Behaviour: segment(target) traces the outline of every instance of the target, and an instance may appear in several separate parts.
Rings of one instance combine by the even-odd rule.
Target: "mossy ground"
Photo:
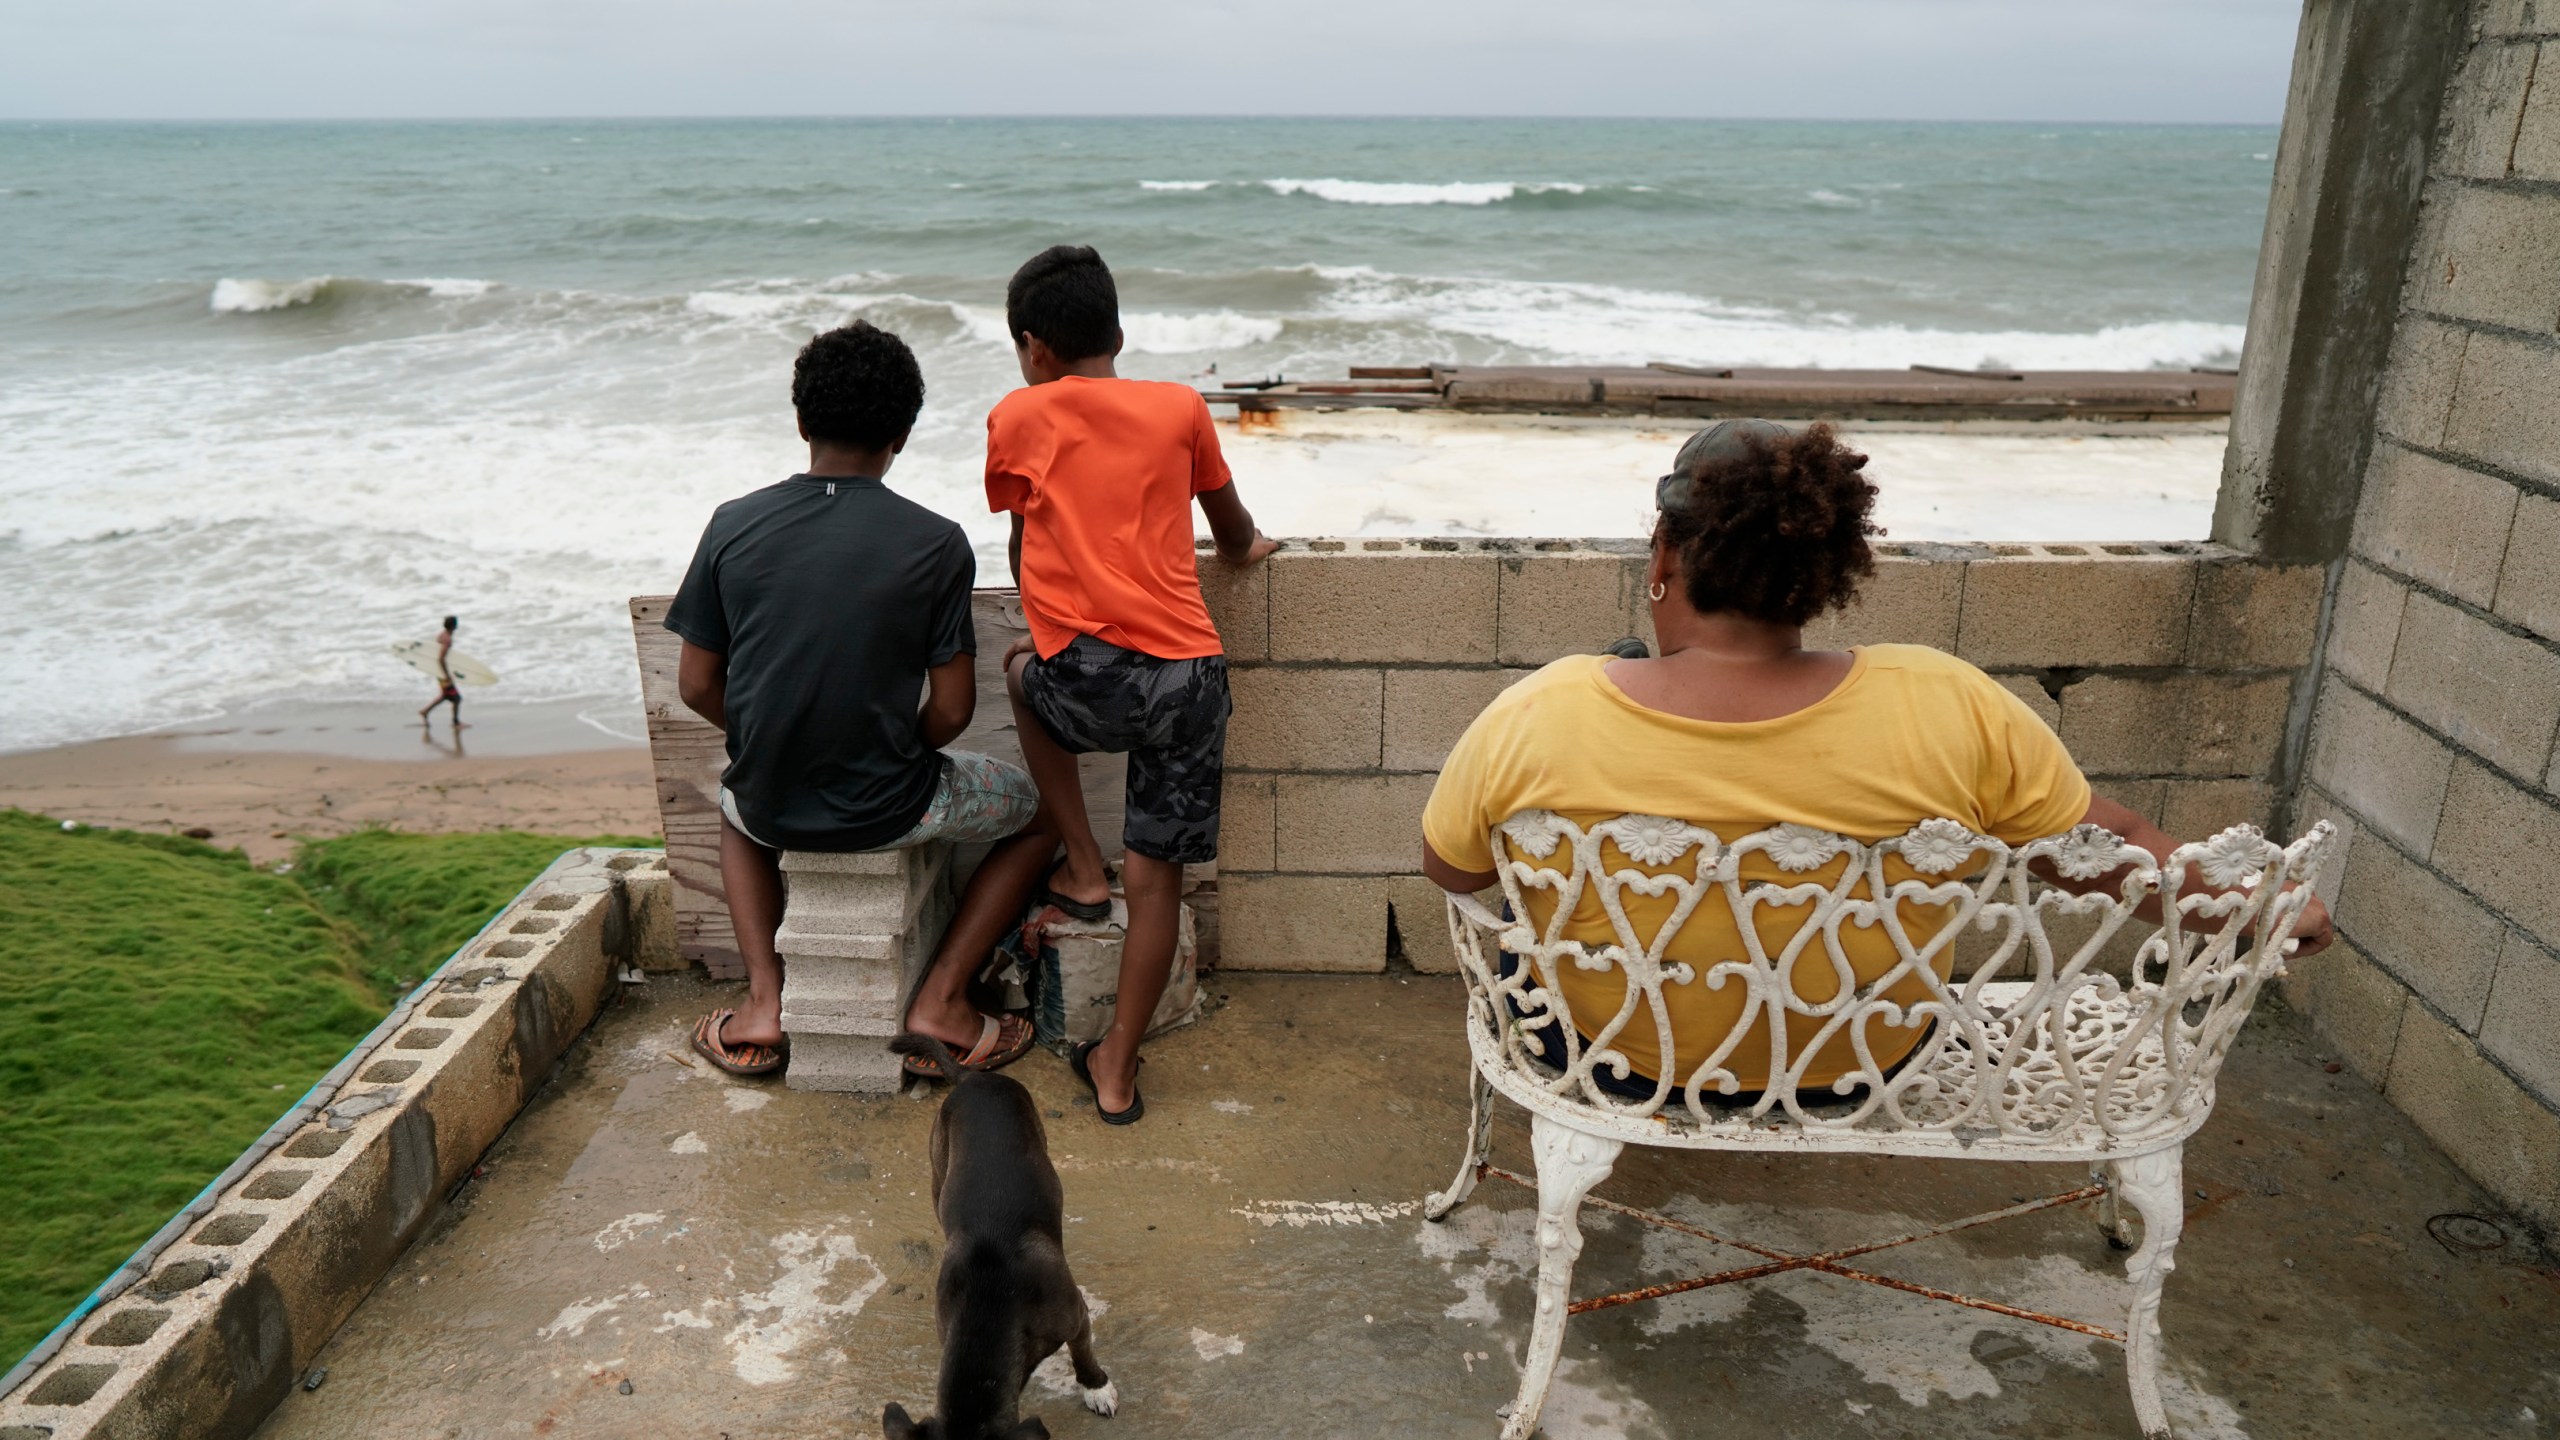
[[[387,1011],[388,1004],[444,959],[566,847],[646,841],[552,837],[513,832],[435,836],[367,832],[306,845],[283,874],[185,838],[80,828],[16,811],[0,811],[0,1201],[0,1365],[21,1354],[284,1111]]]

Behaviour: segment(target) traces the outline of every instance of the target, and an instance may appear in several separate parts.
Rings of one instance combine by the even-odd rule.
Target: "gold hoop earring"
[[[1648,598],[1654,602],[1661,602],[1668,593],[1664,582],[1656,581],[1648,589]]]

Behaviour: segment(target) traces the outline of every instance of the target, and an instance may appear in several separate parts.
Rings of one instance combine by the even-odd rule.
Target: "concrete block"
[[[882,1096],[898,1093],[903,1083],[900,1058],[888,1051],[884,1038],[815,1033],[792,1036],[791,1057],[784,1076],[791,1090]]]
[[[2533,95],[2528,98],[2513,137],[2509,173],[2511,178],[2544,181],[2560,181],[2560,87],[2547,83],[2548,77],[2560,71],[2560,43],[2548,40],[2541,45]],[[2552,0],[2540,0],[2547,10]],[[2551,29],[2546,17],[2545,30]]]
[[[1394,771],[1436,771],[1466,728],[1495,696],[1531,672],[1518,669],[1402,669],[1385,672],[1383,766]]]
[[[2171,775],[2255,776],[2269,772],[2282,737],[2292,681],[2290,675],[2239,676],[2186,673],[2153,679],[2096,674],[2071,685],[2063,692],[2061,738],[2085,770],[2101,773]]]
[[[2503,618],[2547,638],[2560,640],[2560,503],[2540,495],[2524,495],[2519,501],[2492,609]]]
[[[2144,666],[2177,664],[2185,652],[2196,567],[2192,560],[2170,556],[2093,560],[2022,556],[1968,562],[1956,653],[1985,667]]]
[[[2343,566],[2331,615],[2328,660],[2333,670],[2376,692],[2386,684],[2409,589],[2405,583],[2351,560]]]
[[[902,1007],[908,975],[899,957],[856,959],[811,956],[804,953],[786,957],[786,977],[782,1002],[782,1026],[796,1046],[801,1036],[812,1033],[871,1036],[885,1040],[899,1033],[903,1023]]]
[[[2308,661],[2314,641],[2325,574],[2322,567],[2265,565],[2249,561],[2199,564],[2188,645],[2188,664],[2212,669],[2270,669],[2298,667]]]
[[[2253,779],[2209,779],[2205,780],[2167,780],[2157,820],[2163,829],[2181,841],[2206,838],[2239,823],[2255,824],[2264,829],[2272,821],[2273,789],[2266,781]]]
[[[2485,38],[2548,36],[2560,32],[2560,8],[2550,0],[2482,0],[2473,19],[2479,34]]]
[[[1225,873],[1220,878],[1222,969],[1352,973],[1375,973],[1385,969],[1387,921],[1392,881],[1388,878]]]
[[[2351,1068],[2379,1089],[2388,1081],[2405,1011],[2412,1003],[2407,989],[2343,939],[2319,955],[2289,959],[2283,989],[2286,1000],[2311,1018],[2315,1027]]]
[[[2560,1222],[2560,1115],[2544,1105],[2487,1058],[2469,1038],[2421,1006],[2413,1005],[2405,1016],[2385,1094],[2461,1167],[2505,1203],[2545,1227]]]
[[[1842,648],[1865,644],[1908,643],[1952,650],[1956,647],[1966,568],[1962,561],[1879,556],[1875,574],[1863,584],[1853,604],[1816,620],[1806,627],[1806,644],[1812,648]]]
[[[2000,685],[2025,703],[2048,727],[2059,733],[2061,722],[2062,703],[2045,690],[2043,685],[2036,677],[2019,675],[1995,676]]]
[[[2560,326],[2560,198],[2456,183],[2432,184],[2411,259],[2412,301],[2417,307],[2443,314],[2536,333],[2547,333]]]
[[[1498,558],[1497,659],[1506,666],[1536,666],[1569,654],[1597,653],[1622,638],[1637,635],[1650,613],[1644,593],[1645,557],[1578,549],[1559,553],[1532,552]]]
[[[2510,472],[2552,482],[2560,481],[2560,345],[2534,343],[2494,333],[2476,333],[2467,344],[2445,432],[2443,448],[2491,463]]]
[[[2560,808],[2476,763],[2467,760],[2454,767],[2431,860],[2434,867],[2539,938],[2560,938]]]
[[[1495,660],[1498,604],[1497,560],[1493,555],[1426,552],[1377,553],[1291,549],[1269,560],[1271,596],[1270,657],[1275,661],[1378,662],[1480,664]]]
[[[1196,560],[1201,589],[1230,661],[1258,661],[1268,658],[1270,570],[1268,563],[1242,569],[1223,562],[1211,551],[1200,551]]]
[[[2354,533],[2354,549],[2379,563],[2474,604],[2487,605],[2495,594],[2519,493],[2509,482],[2462,467],[2450,465],[2387,442],[2377,446],[2365,483]]]
[[[1340,874],[1414,873],[1420,866],[1422,812],[1436,777],[1420,774],[1360,775],[1284,775],[1277,778],[1277,868],[1284,872]]]
[[[1246,770],[1345,770],[1374,768],[1380,762],[1383,727],[1383,677],[1379,670],[1359,668],[1251,666],[1231,671],[1230,681],[1235,709],[1229,724],[1226,764]]]
[[[2477,1029],[2484,1012],[2506,927],[2502,921],[2426,868],[2411,862],[2390,846],[2376,842],[2360,847],[2348,871],[2333,913],[2339,925],[2364,953],[2469,1031]]]
[[[2439,449],[2444,443],[2447,424],[2473,331],[2416,315],[2405,315],[2398,326],[2383,377],[2376,415],[2379,430],[2409,443]]]
[[[2304,787],[2296,801],[2293,822],[2296,832],[2306,832],[2321,820],[2329,822],[2336,833],[2315,884],[2315,890],[2334,913],[2339,900],[2345,874],[2358,843],[2360,827],[2354,814],[2316,788]]]
[[[1276,815],[1273,777],[1266,775],[1240,775],[1229,771],[1224,780],[1219,839],[1218,864],[1222,870],[1269,870],[1276,866]]]
[[[2415,591],[2408,600],[2386,694],[2400,708],[2513,775],[2537,782],[2550,758],[2555,726],[2560,726],[2560,654]]]
[[[2348,685],[2326,685],[2313,726],[2306,776],[2352,809],[2365,824],[2387,836],[2421,859],[2429,859],[2454,762],[2453,752],[2420,729]]]
[[[2167,792],[2167,783],[2159,779],[2100,774],[2088,774],[2094,794],[2113,800],[2139,814],[2157,821],[2164,812]]]
[[[1419,974],[1456,974],[1459,965],[1450,939],[1446,892],[1422,876],[1399,876],[1386,881],[1396,929],[1406,963]],[[1498,910],[1501,899],[1497,889],[1484,892]]]
[[[2443,137],[2433,165],[2436,173],[2495,180],[2506,176],[2525,107],[2537,47],[2531,43],[2491,43],[2472,45],[2444,101]],[[2496,0],[2487,9],[2501,8]]]
[[[2536,1091],[2545,1104],[2560,1106],[2560,958],[2518,931],[2508,931],[2479,1035],[2483,1047]]]

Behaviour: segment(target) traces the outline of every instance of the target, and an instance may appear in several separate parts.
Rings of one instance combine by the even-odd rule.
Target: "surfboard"
[[[439,677],[437,657],[433,643],[425,640],[412,640],[395,643],[389,647],[390,653],[432,680]],[[463,685],[484,686],[494,684],[499,677],[489,667],[455,649],[446,654],[445,663],[456,682]]]

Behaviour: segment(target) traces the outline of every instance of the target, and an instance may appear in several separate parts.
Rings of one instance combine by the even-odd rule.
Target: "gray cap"
[[[1692,435],[1679,450],[1670,472],[1660,478],[1657,485],[1657,506],[1668,510],[1688,503],[1696,475],[1708,466],[1748,458],[1756,444],[1763,449],[1791,438],[1792,432],[1773,421],[1742,418],[1723,420]]]

